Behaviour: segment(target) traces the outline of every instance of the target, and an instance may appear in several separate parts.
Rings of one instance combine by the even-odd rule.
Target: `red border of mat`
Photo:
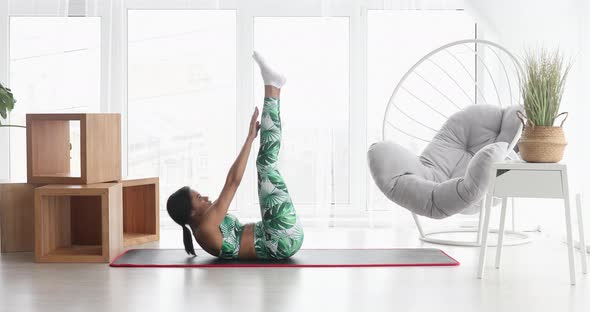
[[[304,268],[339,268],[362,267],[414,267],[437,266],[459,266],[460,262],[455,259],[439,248],[438,250],[455,262],[453,263],[403,264],[340,264],[329,265],[323,264],[319,265],[307,264],[278,264],[270,262],[264,264],[254,263],[250,264],[246,263],[238,264],[193,264],[189,265],[185,264],[174,264],[170,265],[148,264],[144,265],[134,264],[114,264],[117,260],[129,251],[135,249],[129,249],[116,257],[109,265],[111,267],[123,267],[146,268],[253,268],[268,267],[291,268],[297,267]],[[381,248],[359,249],[350,248],[352,249],[305,249],[308,250],[386,250],[409,249],[423,249],[421,248]],[[158,248],[144,248],[150,250],[155,250]]]

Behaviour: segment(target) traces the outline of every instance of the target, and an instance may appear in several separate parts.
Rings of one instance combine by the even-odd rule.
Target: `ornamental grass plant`
[[[542,49],[537,52],[529,52],[525,55],[523,64],[524,66],[521,78],[521,88],[524,108],[527,119],[527,126],[553,126],[555,120],[558,115],[566,81],[571,67],[571,63],[565,63],[563,55],[558,50],[550,52],[545,49]]]

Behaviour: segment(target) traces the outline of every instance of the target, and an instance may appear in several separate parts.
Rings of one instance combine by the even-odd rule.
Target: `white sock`
[[[267,64],[266,60],[257,52],[255,50],[252,56],[260,68],[263,80],[265,85],[273,86],[280,89],[286,82],[286,77],[282,74]]]

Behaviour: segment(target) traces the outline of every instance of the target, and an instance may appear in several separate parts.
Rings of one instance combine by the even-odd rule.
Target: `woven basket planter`
[[[561,125],[557,127],[553,126],[526,126],[524,121],[521,116],[524,127],[518,146],[522,159],[528,162],[543,163],[555,163],[562,160],[564,151],[567,144],[563,130],[563,123],[565,119],[562,121]]]

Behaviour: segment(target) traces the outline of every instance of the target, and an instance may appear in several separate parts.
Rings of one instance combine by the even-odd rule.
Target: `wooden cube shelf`
[[[34,193],[35,185],[20,183],[9,183],[5,184],[0,184],[0,248],[2,253],[15,252],[29,252],[34,250]]]
[[[53,184],[88,184],[121,180],[121,121],[120,114],[27,114],[27,179],[28,183]],[[70,167],[70,121],[79,121],[80,127],[80,176],[74,176]]]
[[[159,178],[151,178],[127,180],[122,181],[123,197],[123,227],[124,245],[125,247],[159,240]]]
[[[35,189],[35,257],[37,262],[109,262],[123,250],[122,198],[122,183],[103,183],[88,185],[49,185],[41,187]]]

